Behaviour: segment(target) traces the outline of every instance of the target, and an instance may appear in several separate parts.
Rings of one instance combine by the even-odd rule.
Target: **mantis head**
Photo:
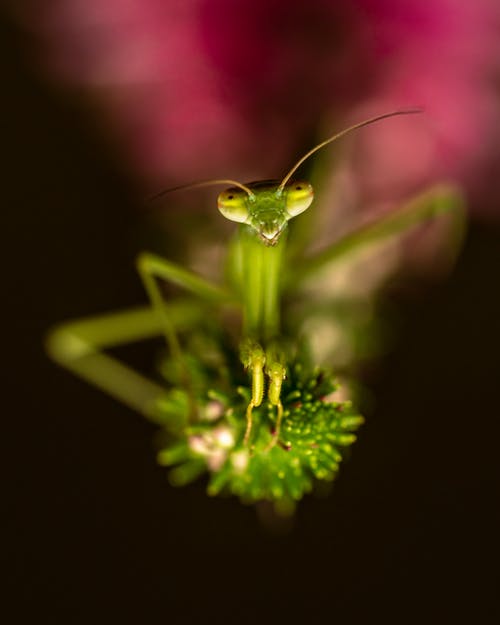
[[[231,187],[218,195],[218,208],[224,217],[232,221],[248,225],[254,230],[266,245],[275,245],[290,219],[305,211],[312,203],[314,195],[313,188],[307,181],[292,181],[282,188],[279,181],[262,181],[245,185],[246,189],[239,187]]]

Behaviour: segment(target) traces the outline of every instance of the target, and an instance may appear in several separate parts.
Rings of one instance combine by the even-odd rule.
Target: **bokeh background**
[[[17,623],[249,623],[299,620],[306,622],[498,622],[498,419],[497,396],[500,337],[500,195],[497,182],[500,172],[500,10],[496,2],[361,0],[267,1],[53,0],[52,2],[8,2],[2,20],[2,156],[5,243],[4,286],[5,473],[6,572]],[[334,206],[331,228],[340,228],[396,207],[402,199],[445,179],[460,184],[468,198],[470,225],[462,254],[449,275],[433,274],[434,243],[410,250],[405,266],[423,270],[391,284],[386,300],[394,333],[390,351],[364,369],[364,381],[374,399],[370,416],[334,490],[326,499],[305,499],[292,526],[277,534],[263,528],[254,510],[231,499],[207,499],[202,481],[179,491],[169,486],[154,457],[154,428],[131,412],[57,368],[43,354],[42,336],[58,320],[138,304],[145,299],[132,263],[138,251],[147,248],[177,259],[193,257],[203,241],[214,242],[221,233],[209,193],[180,198],[152,208],[143,198],[160,188],[210,176],[247,180],[280,176],[302,151],[331,132],[372,114],[411,105],[424,105],[427,114],[368,128],[321,163],[324,204]],[[151,344],[123,351],[140,367],[151,366]]]

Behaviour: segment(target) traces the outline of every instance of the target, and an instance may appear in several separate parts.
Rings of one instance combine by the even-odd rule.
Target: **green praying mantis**
[[[137,259],[137,268],[150,302],[149,306],[63,323],[48,335],[47,348],[52,358],[66,368],[115,397],[153,421],[165,424],[165,414],[183,410],[185,417],[176,435],[181,442],[164,453],[164,465],[188,460],[192,469],[176,481],[185,482],[200,470],[200,456],[205,460],[215,477],[212,493],[221,489],[216,480],[229,482],[235,494],[247,494],[250,499],[267,498],[279,500],[288,496],[297,499],[311,487],[304,465],[317,477],[332,476],[340,458],[335,446],[352,442],[354,435],[345,433],[359,424],[360,417],[345,416],[345,406],[337,403],[328,419],[322,417],[324,437],[311,438],[303,450],[297,432],[310,432],[306,407],[310,405],[310,414],[322,414],[325,393],[308,394],[307,388],[324,388],[323,374],[312,369],[307,383],[301,380],[290,349],[290,339],[283,336],[281,318],[283,294],[314,276],[315,272],[362,248],[368,243],[389,238],[461,205],[459,194],[450,186],[440,185],[421,195],[401,209],[354,231],[315,254],[305,257],[290,270],[287,252],[287,232],[290,222],[309,208],[315,196],[310,182],[294,180],[293,176],[301,165],[315,153],[352,131],[390,117],[419,113],[420,109],[407,109],[384,114],[363,121],[335,134],[311,149],[295,163],[281,181],[267,181],[243,184],[232,180],[210,180],[163,191],[155,197],[183,188],[210,185],[230,185],[218,195],[218,209],[223,216],[239,225],[228,255],[229,276],[225,284],[215,284],[181,266],[149,253],[141,253]],[[236,351],[240,363],[225,363],[226,378],[248,376],[248,388],[237,387],[245,406],[235,411],[221,393],[206,385],[200,392],[181,336],[201,324],[217,308],[231,311],[240,319]],[[169,367],[175,369],[174,384],[182,395],[181,407],[176,407],[172,388],[148,378],[106,353],[106,349],[163,334],[169,353]],[[199,304],[195,306],[182,300],[167,302],[161,290],[161,281],[171,282],[194,296]],[[200,430],[208,405],[216,408],[216,428]],[[334,418],[344,426],[344,433],[325,431]],[[314,456],[320,447],[331,464]],[[244,471],[250,466],[258,476],[252,481]],[[293,448],[303,456],[285,455]],[[284,422],[287,430],[286,440],[281,436]],[[305,487],[296,486],[301,479]],[[286,462],[288,473],[281,468]]]

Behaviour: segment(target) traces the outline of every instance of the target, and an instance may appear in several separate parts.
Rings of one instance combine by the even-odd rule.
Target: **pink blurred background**
[[[303,150],[344,126],[375,114],[416,105],[425,107],[425,116],[393,119],[359,133],[351,150],[349,140],[331,150],[343,154],[343,166],[363,205],[369,206],[403,197],[434,181],[451,180],[462,183],[472,198],[490,184],[500,169],[498,163],[500,116],[500,4],[495,0],[479,0],[469,3],[458,0],[405,1],[389,0],[241,0],[183,0],[56,0],[27,9],[22,3],[15,6],[16,19],[32,36],[31,52],[44,73],[80,95],[132,172],[148,190],[207,177],[229,177],[243,180],[280,177]],[[471,207],[483,215],[495,212],[486,202],[480,208]]]

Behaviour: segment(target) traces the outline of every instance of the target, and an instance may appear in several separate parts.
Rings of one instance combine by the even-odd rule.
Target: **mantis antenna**
[[[300,158],[299,160],[286,175],[281,182],[278,188],[277,193],[278,197],[282,193],[285,186],[297,169],[313,154],[329,144],[353,131],[384,119],[400,115],[405,115],[422,113],[424,109],[418,108],[407,109],[395,111],[379,115],[356,124],[339,132],[317,145]]]
[[[166,189],[150,197],[148,201],[153,201],[169,193],[181,190],[189,189],[207,186],[224,185],[228,185],[240,188],[247,193],[250,199],[252,200],[256,197],[249,187],[239,182],[229,179],[214,179],[212,180],[207,180],[181,185]]]
[[[277,196],[281,195],[285,186],[297,169],[313,154],[329,144],[359,128],[369,125],[387,118],[403,115],[423,113],[423,109],[416,107],[417,108],[405,109],[379,115],[368,119],[347,128],[339,132],[315,146],[303,156],[299,160],[286,175],[281,182],[276,192]],[[237,187],[246,192],[250,200],[255,200],[255,195],[249,187],[237,181],[230,179],[210,179],[181,185],[166,189],[150,197],[148,201],[154,201],[167,194],[173,192],[207,186],[226,185]]]

